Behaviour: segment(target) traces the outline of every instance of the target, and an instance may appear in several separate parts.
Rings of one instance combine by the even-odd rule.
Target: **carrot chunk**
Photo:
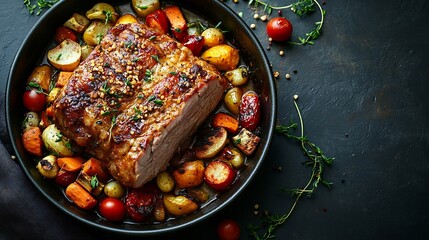
[[[81,186],[76,182],[72,182],[66,189],[66,196],[79,207],[83,209],[87,210],[91,209],[97,205],[97,200],[93,197]]]
[[[57,165],[61,168],[59,169],[63,169],[67,171],[73,172],[81,170],[85,161],[83,158],[79,157],[63,157],[57,159]]]
[[[215,127],[221,127],[225,128],[228,132],[232,133],[236,133],[238,129],[239,123],[237,119],[230,115],[226,113],[219,112],[213,117],[212,122],[212,126]]]
[[[107,182],[108,178],[109,180],[109,175],[106,170],[102,162],[99,160],[95,158],[90,158],[90,159],[86,161],[83,165],[82,172],[83,172],[90,176],[97,176],[98,179],[102,182]]]
[[[58,76],[58,78],[57,82],[55,86],[61,88],[65,86],[70,78],[73,72],[69,72],[61,71]]]
[[[164,11],[170,23],[171,28],[173,36],[179,41],[182,42],[187,35],[187,23],[179,7],[177,6],[169,6],[164,9]]]
[[[43,154],[43,141],[41,137],[41,131],[39,127],[32,127],[23,132],[22,139],[24,148],[30,153],[35,155],[38,156],[42,156]]]

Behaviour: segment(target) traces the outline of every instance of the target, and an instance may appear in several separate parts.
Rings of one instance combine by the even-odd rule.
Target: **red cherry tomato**
[[[42,110],[45,106],[46,102],[46,98],[45,94],[41,93],[34,89],[32,89],[24,92],[23,97],[23,101],[24,105],[28,110],[38,112]]]
[[[73,41],[77,42],[77,35],[70,29],[66,27],[62,26],[61,26],[57,28],[56,31],[54,38],[54,41],[58,43],[60,43],[67,39],[69,39]]]
[[[247,91],[242,97],[241,102],[239,106],[239,121],[241,126],[251,131],[253,131],[258,127],[260,120],[261,114],[260,105],[260,101],[258,96],[255,92],[251,91]]]
[[[231,219],[227,219],[220,222],[217,229],[217,233],[220,240],[238,240],[240,237],[240,230],[239,226],[236,221],[235,221]]]
[[[291,37],[293,29],[292,25],[286,18],[282,17],[275,17],[268,22],[266,28],[267,35],[275,41],[285,41],[289,39]]]
[[[204,46],[204,38],[201,36],[193,35],[189,35],[185,37],[183,41],[183,44],[192,51],[193,55],[198,56],[199,56]]]
[[[164,11],[160,10],[156,10],[156,11],[146,16],[145,21],[148,26],[156,29],[164,34],[168,33],[169,29],[169,22],[166,15]]]
[[[126,213],[125,204],[120,200],[116,198],[110,197],[106,197],[108,198],[103,199],[100,204],[99,207],[99,211],[102,216],[108,220],[113,222],[117,222],[122,220],[125,217]]]
[[[126,203],[126,209],[129,215],[133,220],[137,222],[141,222],[147,220],[153,213],[155,207],[156,201],[156,195],[152,192],[148,192],[144,189],[131,189],[127,196],[125,201]]]

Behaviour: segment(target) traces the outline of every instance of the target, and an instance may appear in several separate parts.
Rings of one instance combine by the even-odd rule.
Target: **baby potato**
[[[224,75],[233,86],[240,86],[246,84],[248,80],[248,68],[245,66],[241,66],[231,71],[227,71]]]
[[[137,18],[134,15],[127,13],[123,15],[117,20],[117,21],[115,26],[121,24],[136,23],[138,22]]]
[[[30,83],[30,82],[37,83],[43,90],[47,92],[49,89],[50,81],[52,73],[51,67],[48,65],[44,64],[35,68],[32,72],[27,82]]]
[[[25,118],[23,122],[23,128],[24,132],[29,129],[33,127],[37,127],[39,124],[40,120],[39,115],[35,112],[28,112],[25,114]]]
[[[178,187],[182,188],[186,188],[198,186],[202,184],[204,180],[203,178],[204,176],[204,171],[205,167],[203,161],[199,160],[195,160],[197,161],[193,161],[184,163],[182,167],[174,171],[173,170],[173,175],[174,179],[176,182]]]
[[[61,88],[55,87],[49,92],[49,93],[46,99],[47,103],[49,104],[53,102],[54,101],[61,90]]]
[[[108,30],[112,28],[114,26],[110,23],[106,24],[105,23],[98,20],[95,20],[91,22],[91,23],[85,31],[83,35],[83,39],[88,45],[93,46],[98,45],[101,41],[103,37],[107,34]]]
[[[233,114],[238,115],[239,113],[239,109],[240,103],[243,93],[241,88],[237,87],[233,87],[226,92],[224,99],[225,104],[227,107]]]
[[[90,46],[90,45],[85,44],[81,46],[81,61],[85,60],[90,54],[94,49],[94,46]]]
[[[223,44],[225,40],[224,35],[220,29],[216,28],[208,28],[202,32],[201,36],[205,37],[204,38],[204,45],[206,48],[210,48],[217,45]]]
[[[177,216],[179,216],[191,213],[197,210],[198,206],[196,203],[184,196],[178,195],[180,196],[168,195],[164,195],[163,200],[165,208],[170,214]]]
[[[109,197],[118,198],[118,199],[122,198],[125,194],[125,188],[118,182],[114,180],[107,183],[104,187],[104,193]]]
[[[105,23],[109,22],[114,23],[116,22],[118,18],[118,14],[116,13],[115,8],[111,5],[107,3],[97,3],[90,9],[86,12],[86,17],[91,20],[92,20],[96,19],[105,21]]]
[[[132,0],[132,6],[134,10],[137,14],[140,17],[144,18],[151,13],[159,9],[160,9],[160,1],[158,0]]]
[[[41,136],[46,149],[53,153],[55,156],[62,157],[69,157],[75,155],[70,147],[70,144],[68,140],[69,139],[66,139],[54,124],[52,124],[47,127],[43,131]]]
[[[164,171],[160,173],[157,176],[156,180],[158,188],[163,192],[167,193],[173,190],[175,183],[173,178],[170,173]]]
[[[81,49],[80,44],[69,39],[66,39],[58,45],[48,51],[47,56],[49,62],[56,68],[63,71],[67,71],[71,72],[77,67],[80,62],[81,56]]]
[[[230,149],[230,151],[232,155],[230,159],[228,159],[230,163],[235,167],[233,168],[240,169],[244,164],[244,157],[242,153],[237,149],[235,148]]]
[[[66,21],[63,25],[64,26],[69,28],[79,33],[82,33],[87,28],[91,21],[84,16],[77,13],[74,13],[71,18]]]
[[[39,171],[41,175],[47,178],[54,178],[58,175],[59,169],[59,168],[56,162],[56,157],[53,155],[48,155],[38,162],[37,166],[36,167]]]
[[[239,52],[238,50],[226,44],[220,44],[222,45],[217,45],[206,50],[201,56],[202,59],[212,64],[219,70],[223,71],[227,71],[232,70],[236,68],[238,64],[240,59]]]

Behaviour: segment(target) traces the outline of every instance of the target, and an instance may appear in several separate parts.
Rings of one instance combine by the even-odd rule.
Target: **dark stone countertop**
[[[429,146],[429,49],[429,29],[426,22],[429,11],[429,4],[426,0],[356,1],[326,1],[324,7],[327,12],[322,35],[313,46],[291,46],[275,43],[266,51],[274,70],[280,73],[277,83],[278,97],[278,122],[288,123],[290,116],[297,120],[291,96],[297,93],[305,124],[305,134],[329,155],[336,158],[334,164],[325,170],[325,178],[334,182],[333,190],[320,187],[311,198],[300,201],[292,216],[276,233],[278,239],[428,239],[429,218],[429,163],[427,153]],[[31,183],[25,176],[19,165],[11,159],[5,148],[10,146],[6,135],[4,114],[1,119],[0,207],[0,239],[124,239],[119,236],[93,229],[74,219],[52,205]],[[253,213],[254,203],[274,213],[283,213],[293,204],[289,194],[280,191],[280,187],[296,187],[304,184],[311,171],[300,164],[305,159],[297,144],[281,136],[276,135],[264,164],[253,181],[238,199],[208,220],[188,229],[153,239],[216,239],[216,227],[219,221],[226,218],[236,219],[241,225],[242,239],[247,239],[246,224],[257,223],[258,219]],[[40,17],[29,15],[22,1],[5,1],[0,9],[0,18],[3,25],[0,29],[0,78],[1,108],[4,113],[4,94],[9,70],[19,47],[28,32]],[[230,0],[226,2],[235,12],[242,12],[246,23],[256,23],[255,31],[264,47],[268,45],[264,22],[253,20],[254,10],[241,0],[237,4]],[[284,10],[283,15],[291,19],[294,25],[294,37],[311,29],[319,14],[299,19],[288,10]],[[284,79],[286,72],[291,74],[291,80]],[[281,49],[286,53],[282,58],[278,53]],[[283,171],[274,171],[280,165]],[[272,0],[273,5],[282,1]],[[264,13],[261,6],[257,13]]]

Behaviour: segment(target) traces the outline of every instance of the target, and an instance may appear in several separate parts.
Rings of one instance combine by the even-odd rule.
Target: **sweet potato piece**
[[[30,153],[37,156],[42,156],[43,154],[43,142],[41,136],[41,131],[39,127],[32,127],[23,132],[22,138],[23,144],[25,149]]]
[[[187,34],[187,23],[179,7],[177,6],[169,6],[164,9],[164,11],[170,23],[172,34],[178,41],[182,42],[186,36]]]
[[[67,197],[75,204],[79,207],[83,209],[87,210],[91,209],[97,205],[97,200],[93,197],[81,186],[76,182],[73,182],[67,187],[65,192]]]
[[[85,161],[83,158],[79,157],[63,157],[57,159],[57,163],[60,168],[65,170],[68,171],[73,172],[78,171],[82,169],[83,164]]]
[[[59,88],[61,88],[65,86],[70,78],[73,72],[71,72],[61,71],[58,76],[58,78],[55,86]]]
[[[106,170],[104,166],[101,161],[95,158],[90,158],[90,159],[86,161],[83,165],[82,172],[86,173],[87,175],[92,176],[96,175],[98,179],[102,182],[107,182],[109,179],[109,175]]]
[[[230,115],[226,113],[219,112],[213,117],[212,122],[212,126],[215,127],[221,127],[225,128],[228,132],[232,133],[236,133],[238,129],[239,123],[237,119]]]

